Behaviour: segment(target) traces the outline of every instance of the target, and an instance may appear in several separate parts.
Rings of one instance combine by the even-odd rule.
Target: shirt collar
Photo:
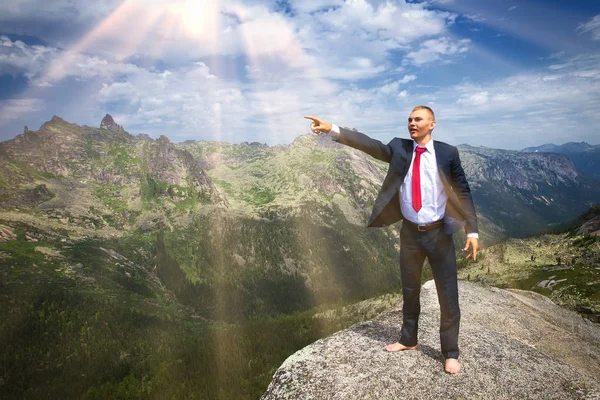
[[[427,150],[429,152],[433,154],[434,152],[434,140],[432,139],[424,146]],[[417,147],[419,147],[416,142],[413,141],[413,153]]]

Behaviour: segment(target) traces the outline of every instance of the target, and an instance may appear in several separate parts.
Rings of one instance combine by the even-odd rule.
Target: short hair
[[[422,105],[417,105],[419,106],[415,106],[412,111],[414,112],[415,111],[423,109],[427,110],[431,115],[432,116],[432,120],[435,121],[435,116],[434,112],[430,107]]]

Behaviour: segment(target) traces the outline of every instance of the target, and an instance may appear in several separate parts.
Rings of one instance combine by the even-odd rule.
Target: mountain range
[[[364,228],[388,165],[330,140],[327,136],[303,135],[287,146],[269,146],[258,143],[235,144],[201,141],[173,143],[166,137],[132,136],[108,114],[97,128],[70,123],[56,116],[36,131],[29,130],[0,145],[0,321],[0,397],[11,398],[97,398],[118,397],[120,393],[146,393],[150,381],[155,397],[178,397],[183,387],[210,398],[256,398],[267,385],[275,368],[293,351],[353,321],[341,315],[326,323],[313,317],[321,308],[357,301],[398,290],[400,283],[398,267],[399,234],[396,226],[368,230]],[[523,236],[551,228],[578,215],[600,201],[600,183],[580,172],[564,154],[509,151],[462,145],[459,150],[480,218],[482,244],[490,244],[509,236]],[[181,382],[179,390],[167,382]]]
[[[398,232],[394,229],[363,229],[388,166],[359,152],[336,143],[325,136],[301,135],[291,145],[270,147],[259,143],[234,144],[200,141],[173,143],[164,135],[155,140],[145,135],[132,136],[108,114],[97,128],[75,125],[55,116],[37,131],[28,131],[0,144],[0,219],[65,229],[73,235],[94,238],[115,238],[127,233],[156,234],[160,257],[158,275],[168,285],[178,285],[178,296],[203,309],[207,316],[234,315],[238,318],[298,310],[340,298],[363,298],[399,284],[396,268]],[[485,243],[492,243],[504,237],[518,237],[549,229],[576,216],[600,201],[600,183],[580,172],[564,154],[509,151],[462,145],[459,149],[480,219],[480,234]],[[284,285],[295,295],[282,302],[268,301],[269,296],[281,297],[282,293],[270,294],[266,288]],[[234,288],[244,288],[242,297]]]

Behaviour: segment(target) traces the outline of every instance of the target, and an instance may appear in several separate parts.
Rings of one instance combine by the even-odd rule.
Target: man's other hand
[[[328,133],[332,130],[332,125],[326,122],[322,119],[317,117],[311,116],[306,116],[303,118],[309,119],[313,121],[310,126],[312,132],[316,134],[324,133]]]
[[[463,250],[463,251],[467,251],[470,247],[471,248],[468,253],[466,257],[466,259],[468,259],[473,256],[473,261],[477,261],[476,260],[478,245],[478,239],[476,238],[467,238],[465,246]]]

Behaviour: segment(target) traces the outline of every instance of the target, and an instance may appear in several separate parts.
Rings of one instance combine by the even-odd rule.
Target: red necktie
[[[421,154],[425,152],[427,148],[420,147],[415,148],[415,159],[413,164],[412,177],[412,206],[417,213],[422,207],[421,189],[420,178],[420,164]]]

